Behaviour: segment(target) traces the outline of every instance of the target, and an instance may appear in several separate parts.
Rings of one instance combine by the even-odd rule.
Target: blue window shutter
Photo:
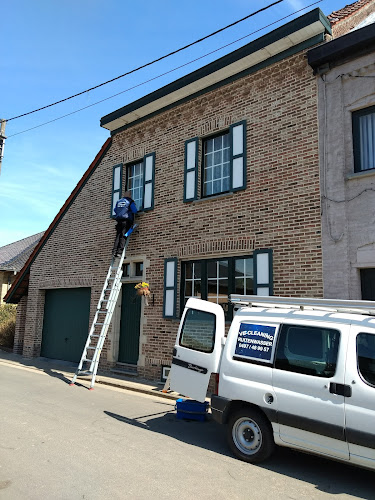
[[[143,208],[145,211],[150,210],[154,208],[154,190],[155,168],[155,153],[151,153],[144,157],[144,185]]]
[[[184,179],[184,202],[188,202],[197,199],[198,170],[198,152],[199,142],[198,138],[194,138],[185,142],[185,156]]]
[[[246,165],[246,121],[242,121],[230,126],[230,135],[231,157],[231,187],[233,191],[241,190],[246,188],[246,174],[247,170]]]
[[[176,318],[177,294],[177,258],[169,258],[164,260],[164,283],[163,306],[163,318]]]
[[[254,261],[254,294],[262,296],[269,296],[273,295],[273,254],[272,249],[265,249],[261,250],[255,250],[253,255]]]
[[[122,164],[118,164],[113,167],[112,189],[111,202],[111,217],[114,217],[114,208],[115,206],[117,201],[121,198],[122,186],[122,178],[123,166]]]

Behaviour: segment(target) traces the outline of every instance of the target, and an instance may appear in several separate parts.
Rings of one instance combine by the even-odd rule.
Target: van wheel
[[[227,437],[229,446],[236,457],[244,461],[252,463],[258,463],[268,458],[273,452],[275,447],[271,425],[267,419],[258,411],[251,408],[244,408],[230,415],[228,424]]]

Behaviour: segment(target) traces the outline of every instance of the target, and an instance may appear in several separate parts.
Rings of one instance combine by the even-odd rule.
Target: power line
[[[128,92],[148,83],[180,69],[221,50],[267,28],[300,12],[323,1],[324,0],[317,0],[317,1],[302,8],[267,25],[262,27],[238,39],[216,49],[197,58],[172,69],[124,90],[113,95],[81,108],[56,118],[30,128],[8,136],[8,138],[24,133],[54,122],[77,113],[106,101],[124,93]]]
[[[107,81],[71,96],[60,100],[50,104],[22,114],[5,120],[7,121],[14,120],[31,114],[56,105],[79,96],[117,80],[145,68],[182,51],[211,37],[257,14],[270,8],[271,7],[284,1],[285,0],[278,0],[260,9],[220,29],[193,42],[143,65],[138,67],[123,74]]]

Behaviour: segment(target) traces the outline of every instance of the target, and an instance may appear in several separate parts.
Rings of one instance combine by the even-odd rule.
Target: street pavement
[[[88,384],[84,380],[75,386],[69,386],[70,378],[65,377],[62,370],[43,360],[38,361],[39,366],[26,365],[30,362],[0,353],[0,500],[39,500],[176,499],[180,500],[261,499],[375,499],[375,473],[282,448],[266,463],[256,466],[239,461],[232,456],[225,442],[225,429],[208,418],[207,422],[187,421],[176,418],[174,395],[167,397],[152,385],[140,384],[139,391],[132,387],[97,384],[94,391],[87,391]],[[49,367],[40,367],[45,362]]]

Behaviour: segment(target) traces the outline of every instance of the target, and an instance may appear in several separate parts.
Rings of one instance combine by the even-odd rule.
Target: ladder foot
[[[93,386],[92,388],[89,388],[90,391],[93,391],[94,390]]]
[[[74,383],[70,383],[69,386],[74,386],[76,384]]]

